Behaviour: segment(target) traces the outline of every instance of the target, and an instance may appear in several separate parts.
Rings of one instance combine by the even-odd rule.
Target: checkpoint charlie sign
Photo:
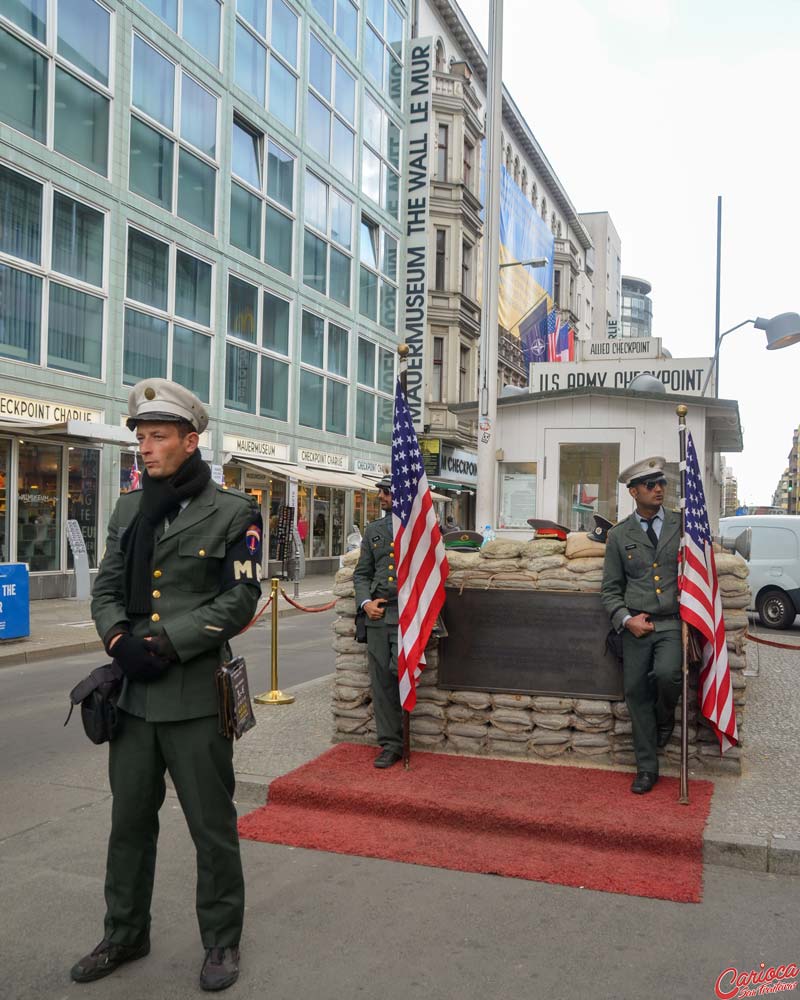
[[[529,385],[531,393],[544,393],[583,388],[627,389],[634,377],[643,374],[651,374],[663,383],[667,393],[700,397],[706,376],[713,362],[713,358],[649,358],[641,361],[634,360],[548,363],[531,364],[529,368]],[[713,378],[708,391],[713,394]]]

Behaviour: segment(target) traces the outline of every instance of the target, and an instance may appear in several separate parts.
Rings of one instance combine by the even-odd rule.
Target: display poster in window
[[[535,471],[514,471],[510,470],[501,472],[501,507],[498,526],[502,529],[529,529],[528,519],[536,516],[536,487],[537,475]]]
[[[275,532],[275,557],[281,561],[285,560],[287,553],[287,545],[294,521],[294,508],[287,505],[282,505],[279,510]]]
[[[419,441],[420,450],[422,451],[424,469],[427,477],[439,477],[441,470],[441,443],[440,439],[423,439]]]

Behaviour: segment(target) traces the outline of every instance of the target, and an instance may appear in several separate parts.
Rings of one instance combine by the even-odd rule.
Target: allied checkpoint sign
[[[20,638],[30,635],[29,567],[24,563],[0,563],[0,640]]]
[[[667,393],[676,395],[701,396],[703,385],[709,370],[713,363],[713,358],[651,358],[637,359],[628,357],[618,361],[536,363],[529,365],[529,392],[537,394],[585,388],[626,390],[634,378],[642,374],[651,374],[663,383]],[[714,396],[714,380],[712,376],[707,392],[709,396]]]

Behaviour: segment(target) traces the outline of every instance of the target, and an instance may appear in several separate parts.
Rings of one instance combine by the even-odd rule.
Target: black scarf
[[[204,489],[210,478],[210,467],[204,462],[198,450],[193,453],[170,478],[152,479],[145,470],[142,477],[142,496],[139,510],[126,529],[121,543],[124,554],[124,575],[126,610],[130,615],[149,615],[151,611],[151,578],[156,528],[167,519],[172,520],[180,511],[181,501],[197,496]]]

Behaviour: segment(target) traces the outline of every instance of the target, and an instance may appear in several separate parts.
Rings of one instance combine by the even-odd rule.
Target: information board
[[[23,563],[0,563],[0,641],[9,639],[22,638],[30,635],[29,573],[27,565]]]

